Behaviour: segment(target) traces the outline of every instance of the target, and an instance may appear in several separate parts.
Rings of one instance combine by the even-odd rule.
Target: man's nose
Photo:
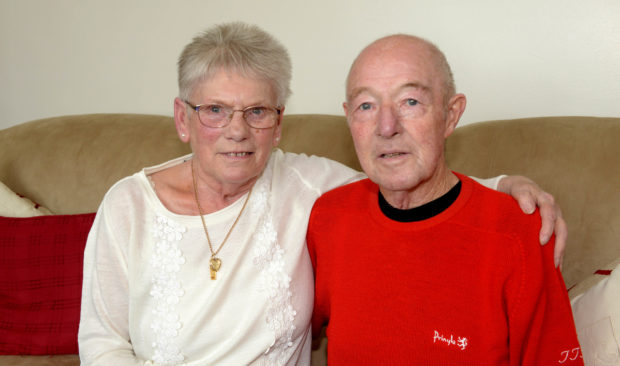
[[[401,125],[399,115],[395,107],[390,105],[385,105],[380,108],[377,124],[377,135],[388,138],[393,136],[399,133]]]

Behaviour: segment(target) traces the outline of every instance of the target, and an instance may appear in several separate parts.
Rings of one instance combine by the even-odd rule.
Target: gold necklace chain
[[[210,274],[211,280],[215,280],[217,271],[221,268],[221,259],[216,256],[223,247],[238,221],[242,214],[246,206],[252,191],[253,186],[251,187],[240,211],[228,232],[219,247],[216,251],[214,251],[206,225],[203,216],[203,212],[199,202],[197,186],[194,170],[193,160],[192,158],[191,165],[192,178],[193,182],[194,196],[196,202],[203,227],[204,231],[206,235],[209,247],[211,253],[210,264]]]

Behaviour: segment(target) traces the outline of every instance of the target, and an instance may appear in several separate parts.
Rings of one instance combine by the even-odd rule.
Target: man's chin
[[[420,181],[419,179],[398,179],[394,177],[382,178],[374,177],[369,177],[371,181],[372,181],[378,185],[382,191],[401,192],[408,192],[413,190],[419,185]]]

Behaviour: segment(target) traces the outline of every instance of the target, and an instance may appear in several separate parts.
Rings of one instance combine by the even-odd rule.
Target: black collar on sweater
[[[379,205],[383,214],[390,219],[400,222],[412,222],[425,220],[437,215],[444,211],[454,203],[460,194],[462,183],[459,181],[455,186],[450,189],[447,193],[440,197],[421,206],[408,209],[399,209],[392,206],[387,202],[379,190]]]

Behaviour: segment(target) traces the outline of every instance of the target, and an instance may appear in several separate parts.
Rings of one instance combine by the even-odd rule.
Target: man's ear
[[[348,117],[348,105],[346,101],[342,103],[343,108],[345,116],[346,117]]]
[[[174,118],[176,130],[179,137],[182,142],[186,143],[190,141],[190,135],[189,120],[187,112],[188,107],[184,101],[177,97],[174,100]]]
[[[452,97],[451,97],[448,103],[446,118],[446,126],[444,136],[445,139],[452,134],[456,127],[461,117],[465,110],[466,106],[466,98],[464,94],[456,94]]]

